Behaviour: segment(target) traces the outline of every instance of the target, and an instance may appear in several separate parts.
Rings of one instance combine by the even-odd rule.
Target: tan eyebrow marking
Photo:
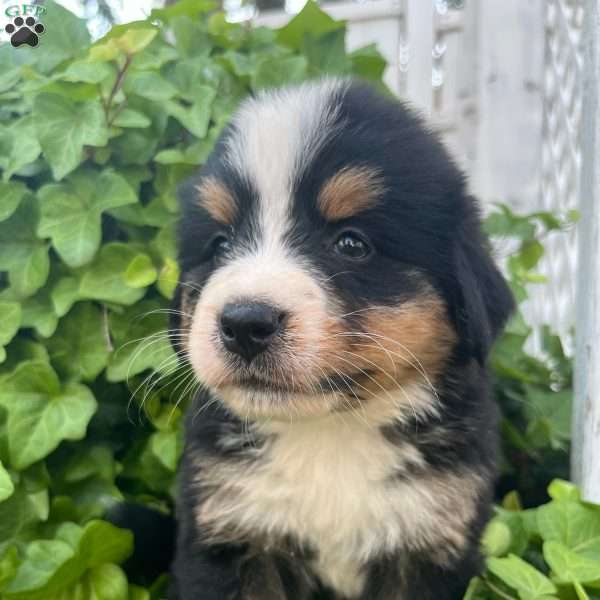
[[[377,169],[362,166],[360,167],[348,167],[344,168],[330,178],[322,187],[317,200],[319,210],[327,220],[334,221],[350,217],[366,209],[371,208],[376,205],[384,191],[383,179]]]
[[[223,182],[212,176],[207,176],[196,188],[199,194],[199,204],[217,221],[226,225],[231,225],[235,219],[238,209],[234,196]]]

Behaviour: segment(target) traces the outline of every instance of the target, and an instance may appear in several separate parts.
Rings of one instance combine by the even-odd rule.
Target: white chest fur
[[[423,458],[415,447],[409,444],[398,446],[388,441],[375,426],[368,424],[355,415],[346,414],[292,424],[272,423],[264,427],[274,436],[272,442],[259,451],[251,465],[230,466],[215,465],[203,474],[217,489],[197,513],[200,526],[260,535],[273,540],[290,535],[318,551],[313,568],[322,580],[349,598],[357,597],[364,584],[363,566],[377,555],[404,548],[425,548],[444,538],[459,544],[473,506],[468,500],[469,490],[474,487],[472,479],[456,474],[432,477],[425,469],[421,477],[410,480],[397,476],[409,465],[424,466]]]

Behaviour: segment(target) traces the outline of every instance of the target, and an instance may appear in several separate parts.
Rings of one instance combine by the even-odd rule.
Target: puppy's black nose
[[[282,330],[285,318],[285,313],[275,307],[262,303],[232,303],[225,306],[220,318],[220,330],[223,343],[228,350],[241,356],[249,362],[259,354],[267,349],[274,337]]]

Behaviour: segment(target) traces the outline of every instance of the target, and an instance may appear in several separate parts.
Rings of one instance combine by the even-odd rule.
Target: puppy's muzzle
[[[224,347],[230,352],[240,356],[249,363],[257,356],[265,351],[282,333],[285,327],[286,313],[279,309],[266,303],[252,302],[240,302],[225,305],[220,317],[220,334]]]

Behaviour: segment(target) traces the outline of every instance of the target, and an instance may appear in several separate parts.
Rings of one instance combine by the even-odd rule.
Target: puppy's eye
[[[367,257],[371,253],[371,249],[367,242],[354,231],[345,231],[337,239],[334,245],[334,248],[336,252],[350,259],[362,259]]]
[[[226,235],[222,234],[217,234],[213,239],[210,245],[210,253],[212,257],[219,258],[231,250],[231,243],[229,239]]]

